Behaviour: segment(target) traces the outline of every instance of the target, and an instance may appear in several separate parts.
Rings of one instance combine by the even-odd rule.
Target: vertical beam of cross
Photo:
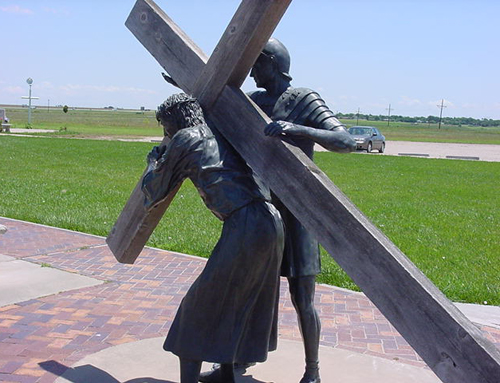
[[[244,80],[251,66],[255,61],[285,11],[291,0],[260,0],[242,3],[228,26],[224,35],[215,50],[224,52],[231,46],[231,56],[212,55],[210,61],[189,37],[152,1],[137,1],[126,23],[127,26],[144,45],[182,89],[187,93],[195,95],[205,110],[214,102],[227,83],[240,86]],[[133,263],[146,243],[171,201],[176,192],[171,193],[163,202],[155,207],[151,213],[146,212],[143,207],[144,198],[141,191],[142,177],[107,238],[108,245],[119,261],[125,263]]]
[[[444,296],[342,193],[301,151],[282,142],[265,137],[262,131],[269,119],[236,87],[214,83],[206,85],[210,80],[202,76],[203,71],[216,75],[229,83],[240,76],[222,75],[211,69],[205,57],[186,35],[150,0],[139,0],[127,21],[128,27],[185,91],[201,97],[205,112],[218,129],[243,157],[265,180],[290,210],[320,242],[443,381],[447,383],[497,383],[500,372],[500,353]],[[235,62],[239,68],[238,73],[248,70],[263,44],[250,55],[238,54],[241,59],[233,58],[233,52],[245,52],[245,48],[220,43],[209,61],[214,63]],[[108,240],[111,247],[135,232],[121,222],[121,215]],[[148,213],[141,209],[143,198],[128,202],[139,206],[135,213],[143,216],[137,220],[137,225],[148,225]],[[249,44],[258,40],[224,36],[221,41],[245,41]],[[229,28],[225,33],[237,33],[249,30],[239,26],[233,30]],[[254,1],[244,1],[238,11],[248,9]],[[202,94],[215,95],[205,98]],[[114,252],[118,258],[123,254]],[[267,36],[259,40],[267,41]]]
[[[207,64],[204,68],[192,92],[205,109],[210,109],[223,89],[227,85],[239,88],[243,83],[251,67],[256,60],[265,44],[266,44],[279,21],[282,17],[291,0],[272,1],[268,0],[262,1],[242,2],[214,51]],[[229,46],[231,50],[231,55],[217,54],[219,52],[226,52]]]

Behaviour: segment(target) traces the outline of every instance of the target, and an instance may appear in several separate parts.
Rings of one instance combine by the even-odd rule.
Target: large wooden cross
[[[275,193],[308,230],[312,232],[327,251],[365,293],[444,383],[498,383],[500,378],[500,352],[482,334],[416,267],[383,233],[378,230],[304,153],[282,141],[264,136],[263,129],[270,120],[239,88],[291,0],[244,0],[234,16],[209,60],[203,53],[157,5],[150,0],[138,0],[125,24],[184,91],[197,97],[208,118],[250,165],[270,186]],[[145,212],[139,182],[106,241],[119,261],[133,263],[173,198],[175,190],[154,212]]]

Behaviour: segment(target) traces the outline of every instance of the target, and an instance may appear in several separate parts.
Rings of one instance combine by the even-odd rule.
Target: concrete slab
[[[10,129],[11,133],[50,133],[57,132],[57,130],[51,129],[36,129],[18,128],[12,128],[14,129]]]
[[[54,382],[59,383],[85,383],[89,382],[110,383],[126,382],[157,383],[170,383],[179,382],[179,370],[177,357],[162,350],[163,337],[138,341],[109,348],[86,357],[74,365]],[[334,382],[351,383],[437,383],[441,381],[429,370],[381,358],[374,357],[344,350],[321,346],[320,351],[322,381],[326,383]],[[278,350],[269,354],[268,361],[249,368],[245,374],[237,377],[236,383],[287,383],[300,381],[303,371],[303,351],[301,342],[280,339]],[[209,370],[211,365],[204,363],[203,370]]]
[[[496,162],[500,161],[500,145],[476,144],[441,143],[423,142],[389,141],[386,144],[386,149],[384,154],[389,155],[396,155],[400,152],[423,153],[427,153],[432,158],[463,157],[463,156],[478,157],[479,160],[484,161]]]
[[[500,306],[494,306],[471,304],[459,303],[455,303],[458,309],[473,322],[481,325],[485,325],[493,327],[500,329]]]
[[[17,258],[1,254],[0,255],[0,263],[2,262],[6,262],[15,260]],[[0,266],[0,271],[1,269],[1,264]]]
[[[50,267],[42,267],[41,265],[19,260],[11,256],[0,255],[0,307],[17,303],[66,291],[103,284],[103,281],[80,275],[63,271]]]

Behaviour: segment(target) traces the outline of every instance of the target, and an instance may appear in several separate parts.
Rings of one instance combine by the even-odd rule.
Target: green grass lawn
[[[355,204],[449,297],[455,301],[500,303],[500,220],[498,184],[500,177],[500,164],[496,163],[442,160],[383,156],[376,158],[360,155],[341,156],[330,153],[317,153],[316,162]],[[339,267],[324,256],[324,273],[319,278],[326,283],[337,284],[337,279],[343,279],[342,285],[346,286],[343,273],[339,271]]]
[[[66,114],[61,109],[52,109],[49,111],[45,108],[36,108],[32,113],[32,128],[43,129],[58,130],[57,135],[86,137],[95,136],[119,136],[123,137],[132,136],[162,136],[162,129],[158,124],[156,120],[154,111],[145,111],[145,112],[125,110],[108,110],[96,109],[92,110],[70,109]],[[13,128],[26,128],[28,119],[28,108],[7,108],[6,113],[9,118]],[[58,132],[65,127],[64,131]]]
[[[97,136],[118,136],[122,137],[135,136],[162,136],[162,130],[157,124],[154,111],[147,111],[143,112],[124,110],[90,110],[70,109],[67,114],[63,113],[62,108],[48,110],[40,106],[32,113],[32,128],[53,129],[58,131],[66,126],[66,130],[52,135],[88,137]],[[443,125],[440,130],[436,124],[389,123],[389,127],[385,121],[373,121],[359,120],[358,125],[371,125],[379,128],[388,140],[420,141],[425,142],[444,142],[490,144],[500,144],[500,127],[453,126]],[[28,117],[28,108],[7,108],[6,112],[14,128],[23,128],[27,125]],[[341,120],[348,126],[356,125],[356,120]]]
[[[330,153],[317,153],[316,162],[344,192],[449,298],[456,301],[500,304],[500,195],[498,188],[500,177],[500,163],[493,163],[382,156],[368,156],[359,154],[341,155]],[[81,140],[0,136],[0,184],[3,188],[0,203],[0,215],[99,235],[106,236],[145,167],[145,157],[153,144],[109,141]],[[194,187],[186,181],[149,242],[151,246],[207,257],[219,237],[221,224],[203,205]],[[327,255],[323,253],[323,271],[318,281],[348,288],[355,288],[352,282]]]

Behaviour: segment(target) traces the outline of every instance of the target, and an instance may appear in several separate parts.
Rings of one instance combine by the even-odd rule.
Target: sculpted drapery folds
[[[254,180],[250,168],[222,137],[212,131],[204,121],[200,106],[194,98],[184,94],[171,96],[158,110],[157,117],[171,141],[167,146],[155,147],[148,156],[148,169],[142,183],[146,207],[153,210],[185,177],[190,179],[198,190],[206,206],[220,219],[224,222],[221,236],[201,274],[192,285],[182,301],[164,344],[164,349],[173,352],[181,359],[181,383],[197,381],[202,361],[221,363],[228,367],[223,378],[225,382],[233,382],[232,364],[238,362],[262,362],[266,360],[268,351],[276,348],[276,334],[271,333],[277,307],[279,270],[283,249],[283,228],[279,213],[265,198]]]

